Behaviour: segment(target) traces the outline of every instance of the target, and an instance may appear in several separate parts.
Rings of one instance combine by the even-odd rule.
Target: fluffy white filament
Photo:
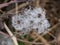
[[[7,37],[7,36],[0,34],[0,45],[14,45],[12,39]]]
[[[36,30],[38,34],[43,33],[46,31],[47,31],[47,30],[50,26],[49,22],[48,21],[45,16],[46,15],[45,10],[44,10],[40,7],[38,8],[34,8],[33,10],[29,9],[25,9],[23,15],[22,14],[16,15],[12,17],[12,26],[17,30],[21,31],[25,34],[26,34],[33,30]]]

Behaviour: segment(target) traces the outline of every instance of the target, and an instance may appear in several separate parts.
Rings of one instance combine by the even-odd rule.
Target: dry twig
[[[36,35],[37,36],[39,37],[42,42],[46,45],[50,45],[47,40],[42,37],[44,36],[38,35],[38,34],[34,32]]]
[[[18,45],[17,39],[16,38],[10,30],[6,24],[5,22],[4,25],[4,26],[7,32],[8,32],[12,39],[14,43],[14,45]]]
[[[18,6],[18,9],[22,8],[29,4],[27,1],[26,3],[24,3]],[[7,13],[11,14],[10,13],[15,11],[15,8],[7,12]]]
[[[15,3],[16,7],[16,15],[18,15],[18,3],[17,2]]]

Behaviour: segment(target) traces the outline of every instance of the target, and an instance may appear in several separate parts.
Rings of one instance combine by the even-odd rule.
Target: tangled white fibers
[[[34,10],[29,9],[25,9],[23,14],[16,15],[12,17],[12,26],[17,30],[21,31],[25,34],[28,34],[30,31],[35,30],[36,30],[38,34],[43,33],[46,31],[47,31],[47,30],[50,26],[50,25],[46,17],[46,13],[45,10],[44,10],[40,7],[36,8],[32,9]]]

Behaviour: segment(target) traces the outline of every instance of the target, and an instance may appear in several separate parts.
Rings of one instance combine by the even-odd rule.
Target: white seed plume
[[[33,10],[29,9],[25,9],[24,12],[23,16],[22,14],[16,15],[12,17],[12,26],[17,30],[21,31],[25,34],[27,34],[34,29],[35,31],[36,29],[38,34],[43,33],[46,31],[47,31],[47,30],[50,26],[49,22],[48,21],[45,16],[46,15],[45,10],[44,10],[40,7],[38,8],[34,8]]]
[[[7,36],[0,34],[0,45],[14,45],[12,39],[7,37]]]

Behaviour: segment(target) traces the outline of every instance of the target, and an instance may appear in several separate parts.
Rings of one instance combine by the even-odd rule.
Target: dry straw
[[[14,43],[14,45],[18,45],[17,39],[16,38],[10,30],[6,24],[5,22],[4,25],[4,26],[6,30],[11,37]]]

